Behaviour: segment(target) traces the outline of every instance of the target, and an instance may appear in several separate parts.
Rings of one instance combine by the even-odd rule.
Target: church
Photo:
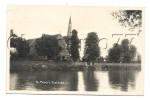
[[[36,52],[35,45],[38,39],[51,37],[57,39],[58,40],[58,44],[62,49],[59,54],[61,58],[61,60],[65,60],[63,59],[67,60],[71,60],[70,47],[71,43],[70,40],[72,33],[72,28],[71,17],[70,15],[69,21],[67,35],[65,36],[63,36],[60,34],[51,35],[47,34],[43,34],[42,37],[37,38],[33,39],[29,39],[28,41],[30,50],[30,55],[36,55]],[[48,58],[46,57],[41,57],[41,60],[45,60]]]

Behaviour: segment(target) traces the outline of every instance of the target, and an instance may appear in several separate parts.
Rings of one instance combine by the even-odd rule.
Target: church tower
[[[71,19],[71,15],[70,17],[68,27],[67,37],[68,36],[70,39],[71,35],[72,28]]]

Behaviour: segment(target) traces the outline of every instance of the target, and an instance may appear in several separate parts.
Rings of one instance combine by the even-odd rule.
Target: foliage
[[[33,61],[37,60],[37,56],[34,54],[29,54],[28,56],[28,60],[35,60]]]
[[[77,62],[75,61],[79,60],[80,57],[79,52],[79,44],[80,42],[77,34],[79,33],[74,29],[72,32],[71,41],[71,55],[74,62]]]
[[[22,38],[18,37],[20,38],[17,38],[18,43],[17,44],[16,49],[18,52],[19,58],[24,58],[28,56],[29,52],[29,45],[27,41],[26,40],[22,40]]]
[[[138,63],[141,63],[141,56],[142,55],[138,54],[137,59]]]
[[[123,39],[121,43],[122,49],[123,54],[124,53],[128,52],[129,48],[129,40],[127,39]]]
[[[134,45],[130,45],[129,51],[131,54],[131,59],[133,59],[136,55],[137,49]]]
[[[123,62],[129,63],[130,61],[131,63],[131,53],[129,51],[125,53],[123,57]]]
[[[122,45],[123,59],[124,62],[130,62],[136,55],[137,50],[135,46],[133,45],[129,45],[129,40],[128,39],[124,39],[123,41],[122,39],[121,45]]]
[[[109,54],[108,52],[109,60],[112,62],[119,62],[121,60],[122,52],[122,46],[116,43],[115,43],[112,48],[109,49]]]
[[[37,41],[35,45],[36,53],[38,56],[47,56],[48,59],[53,59],[54,60],[58,57],[60,52],[62,48],[59,46],[57,42],[58,42],[56,38],[52,37],[46,37],[44,38],[40,37],[42,38],[35,40]]]
[[[11,54],[10,59],[13,60],[17,60],[18,58],[18,53],[16,52],[12,53],[14,52],[10,52],[10,56]]]
[[[99,56],[101,57],[98,57],[97,61],[100,62],[104,62],[104,60],[103,56]]]
[[[93,62],[94,65],[94,62],[100,55],[99,39],[97,33],[93,32],[90,32],[90,34],[89,32],[85,41],[84,55],[85,54],[89,54],[88,59],[88,60]]]
[[[121,43],[121,45],[117,44],[113,44],[115,45],[113,47],[109,49],[108,53],[108,57],[110,62],[122,62],[120,61],[124,62],[128,62],[127,63],[131,62],[136,55],[137,50],[135,46],[133,45],[129,45],[129,40],[127,39],[123,39]]]
[[[122,26],[129,27],[129,30],[133,31],[137,28],[139,30],[138,35],[142,30],[141,31],[142,23],[142,10],[118,10],[120,11],[112,12],[112,16],[116,19],[118,19],[118,21]]]
[[[12,29],[10,31],[10,38],[11,36],[10,41],[10,47],[12,47],[16,48],[16,47],[18,44],[18,38],[17,40],[18,36],[15,34],[14,33]]]
[[[14,35],[13,30],[9,31],[12,33],[10,33],[11,37],[10,42],[10,47],[16,48],[16,49],[18,53],[19,54],[14,53],[16,54],[10,53],[11,56],[13,56],[13,59],[18,59],[15,57],[22,58],[26,58],[28,56],[29,52],[29,47],[28,43],[24,38],[24,40],[20,37],[18,37],[15,33]]]

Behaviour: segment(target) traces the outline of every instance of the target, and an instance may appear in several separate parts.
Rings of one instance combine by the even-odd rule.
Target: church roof
[[[35,46],[36,42],[37,39],[41,39],[43,37],[41,36],[40,38],[30,39],[28,39],[28,42],[30,47]],[[52,37],[57,39],[58,35],[59,35],[61,34],[51,35],[45,34],[44,33],[43,38],[47,38]]]
[[[68,49],[62,49],[60,53],[61,56],[69,56],[69,54],[67,50]]]
[[[69,39],[71,37],[67,36],[63,36],[64,39]]]
[[[66,48],[66,42],[63,37],[59,34],[53,35],[44,34],[43,37],[43,38],[47,38],[51,37],[59,40],[60,39],[62,40],[58,41],[58,45],[62,47],[61,53],[60,51],[61,56],[69,56],[69,54]],[[36,42],[40,39],[41,41],[42,37],[42,35],[40,38],[30,39],[28,40],[29,46],[30,47],[35,47]],[[36,51],[34,50],[29,51],[32,53],[33,53]],[[67,35],[66,39],[68,37]]]
[[[35,43],[36,39],[29,39],[28,42],[30,47],[35,46]]]

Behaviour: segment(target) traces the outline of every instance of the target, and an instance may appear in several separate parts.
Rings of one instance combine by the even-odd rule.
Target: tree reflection
[[[77,87],[78,83],[78,76],[76,71],[45,71],[41,72],[23,72],[17,73],[17,78],[15,80],[17,81],[17,85],[15,89],[18,90],[25,90],[29,89],[34,90],[38,90],[51,91],[55,90],[66,91],[77,91],[78,85]],[[51,82],[51,84],[41,83],[39,82]],[[62,82],[65,84],[60,84],[57,82]],[[57,83],[52,83],[52,81],[55,82]],[[37,83],[38,82],[40,83]]]
[[[82,90],[89,91],[98,91],[98,89],[101,90],[105,87],[107,88],[105,89],[109,89],[111,88],[123,91],[134,90],[136,89],[136,79],[140,70],[113,70],[107,71],[105,72],[109,74],[103,74],[103,72],[101,71],[92,71],[86,70],[88,71],[82,71],[83,74],[79,74],[78,71],[54,71],[28,72],[23,72],[11,73],[10,80],[10,89],[13,90],[27,90],[46,91],[78,91]],[[66,82],[66,84],[46,84],[36,83],[36,81],[41,82],[39,81],[44,81],[44,82],[48,81],[53,82],[51,81],[58,82]],[[102,86],[100,88],[100,82]],[[105,77],[106,79],[108,81],[105,81]],[[105,84],[106,82],[110,84]],[[102,87],[103,85],[104,87]]]
[[[17,84],[14,85],[16,85],[15,88],[12,89],[17,90],[28,90],[32,88],[33,90],[34,86],[34,78],[35,80],[34,75],[36,73],[26,72],[20,72],[16,73],[13,73],[17,75],[17,77],[14,77],[9,80],[15,80]],[[12,84],[14,83],[10,83],[10,85]],[[11,74],[12,76],[12,73]]]
[[[139,71],[135,70],[110,70],[112,71],[108,71],[108,75],[109,81],[110,86],[115,89],[120,89],[122,91],[128,91],[128,87],[129,88],[135,89],[136,76]]]
[[[84,80],[85,90],[88,91],[98,91],[99,83],[94,74],[94,71],[84,71],[83,74]]]

